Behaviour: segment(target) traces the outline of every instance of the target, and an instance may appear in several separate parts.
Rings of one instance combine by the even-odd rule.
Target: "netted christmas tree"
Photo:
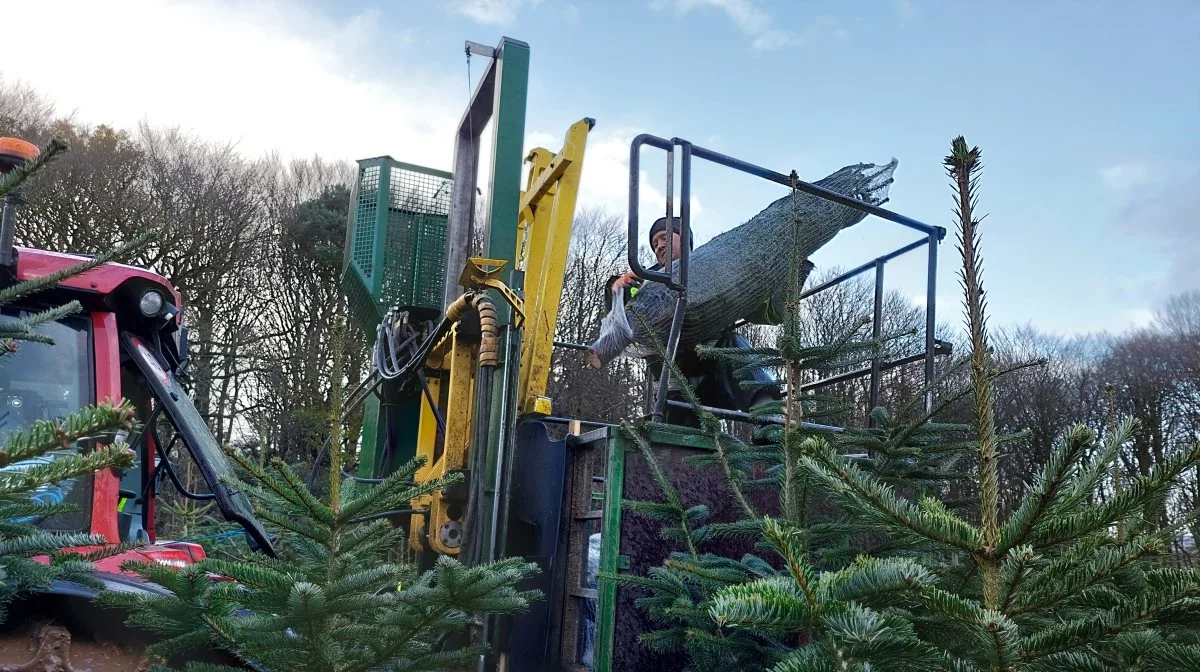
[[[131,569],[172,591],[170,595],[106,594],[102,601],[131,611],[130,624],[146,628],[162,637],[148,652],[164,659],[178,652],[209,645],[225,649],[257,670],[322,672],[463,670],[485,650],[471,643],[471,630],[487,614],[518,614],[540,594],[516,587],[538,568],[517,558],[468,567],[449,557],[440,557],[429,571],[421,572],[415,565],[393,560],[397,549],[407,544],[408,531],[392,522],[409,519],[412,499],[452,486],[462,475],[413,484],[422,460],[414,459],[378,483],[343,483],[340,384],[334,386],[328,498],[318,499],[307,487],[303,477],[278,458],[265,465],[232,449],[227,452],[252,479],[242,485],[267,527],[279,535],[279,559],[259,555],[239,560],[208,559],[181,570],[159,565],[129,565]],[[229,669],[189,662],[188,672]],[[340,347],[335,347],[333,371],[339,371]]]
[[[0,620],[4,619],[3,609],[18,597],[49,586],[56,578],[94,586],[88,574],[93,568],[89,561],[115,551],[75,552],[80,549],[105,545],[109,541],[95,535],[41,529],[38,524],[47,518],[75,512],[79,508],[61,495],[75,482],[105,469],[126,469],[133,465],[134,454],[116,435],[133,427],[134,411],[124,400],[105,400],[62,418],[34,420],[31,424],[4,431],[5,437],[0,452]],[[20,317],[15,314],[0,315],[0,368],[25,349],[56,345],[41,327],[81,311],[75,301]],[[17,282],[0,291],[0,305],[10,306],[126,252],[144,242],[143,238],[61,271],[33,280]],[[54,139],[39,155],[10,170],[0,180],[0,200],[17,197],[22,184],[68,148],[65,143]]]
[[[792,390],[779,409],[786,418],[774,448],[741,445],[724,437],[712,418],[702,422],[718,448],[710,461],[724,473],[746,516],[736,524],[704,525],[705,507],[684,509],[664,472],[656,471],[667,501],[628,503],[632,510],[664,521],[664,536],[686,547],[646,577],[618,576],[617,581],[649,592],[640,602],[664,627],[642,637],[645,646],[686,650],[695,671],[733,663],[785,672],[805,670],[1115,670],[1200,669],[1200,573],[1172,565],[1169,541],[1195,517],[1194,512],[1166,525],[1155,512],[1200,462],[1200,443],[1183,447],[1147,473],[1113,486],[1113,466],[1134,425],[1117,421],[1104,437],[1080,424],[1066,433],[1015,510],[1001,517],[997,466],[1007,440],[995,434],[992,383],[999,374],[989,356],[976,210],[980,152],[959,137],[945,161],[955,191],[970,353],[958,366],[970,367],[969,386],[941,397],[930,412],[902,422],[903,414],[874,409],[875,429],[818,433],[799,425],[810,400]],[[975,497],[966,510],[950,507],[945,485],[953,460],[964,448],[973,452]],[[773,358],[793,383],[809,359],[785,331],[778,348],[736,355]],[[972,401],[970,433],[934,422],[940,408],[964,395]],[[733,536],[756,540],[758,553],[735,558],[702,551],[704,543]],[[764,481],[779,490],[779,507],[769,512],[754,510],[745,492]],[[835,505],[835,512],[815,519],[808,509],[815,491]],[[750,479],[753,464],[766,465],[766,477]],[[636,429],[632,432],[651,461],[654,455]]]

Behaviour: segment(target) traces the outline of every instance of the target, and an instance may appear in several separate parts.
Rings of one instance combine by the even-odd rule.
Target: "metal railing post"
[[[934,379],[934,360],[936,317],[936,285],[938,237],[937,232],[930,232],[928,243],[927,287],[926,308],[926,327],[924,373],[926,390],[925,399],[925,412],[931,412],[933,405],[933,390],[929,387]]]
[[[879,402],[880,380],[881,372],[880,368],[881,362],[878,342],[882,336],[884,281],[884,270],[886,261],[882,258],[875,261],[875,275],[874,306],[872,330],[872,336],[876,343],[876,350],[872,358],[868,414],[869,426],[873,426],[874,422],[870,420],[872,412]]]

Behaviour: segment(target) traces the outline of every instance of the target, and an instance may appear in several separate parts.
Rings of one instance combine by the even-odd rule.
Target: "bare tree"
[[[352,170],[345,164],[329,164],[316,159],[275,167],[267,196],[268,221],[273,243],[259,273],[261,290],[269,297],[270,309],[261,313],[255,327],[262,338],[253,351],[259,363],[253,385],[245,394],[253,401],[253,424],[267,443],[259,448],[290,461],[312,459],[323,444],[330,411],[328,382],[332,377],[332,317],[346,314],[347,306],[340,279]],[[354,384],[364,373],[367,338],[359,330],[348,336],[347,365],[342,377]]]
[[[575,219],[570,250],[564,273],[556,336],[558,340],[573,343],[588,343],[596,337],[602,319],[606,313],[604,299],[608,281],[626,270],[627,234],[622,217],[592,208],[579,211]],[[578,350],[556,349],[553,359],[550,388],[557,414],[586,419],[615,422],[641,414],[646,365],[640,360],[620,359],[599,372],[586,367]]]
[[[0,77],[0,133],[7,136],[21,137],[29,141],[37,141],[41,144],[56,114],[54,106],[47,98],[39,93],[30,85],[20,82],[9,82]]]

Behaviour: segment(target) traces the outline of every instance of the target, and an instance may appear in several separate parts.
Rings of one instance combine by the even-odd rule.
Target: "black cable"
[[[150,476],[149,482],[146,485],[142,493],[143,501],[150,492],[157,493],[157,485],[161,478],[162,471],[160,471],[159,465],[155,465]],[[179,435],[175,434],[165,451],[168,457],[175,444],[179,439]],[[156,454],[159,446],[156,432],[152,434],[156,444]]]
[[[413,332],[396,350],[407,349],[413,354],[404,365],[399,365],[399,360],[392,354],[381,352],[387,349],[384,341],[394,344],[394,337],[389,339],[382,333],[386,331],[390,337],[392,330],[383,326],[392,322],[392,311],[388,312],[377,331],[376,362],[376,369],[381,379],[388,380],[403,377],[415,364],[424,362],[435,344],[443,337],[452,323],[445,315],[430,332],[428,337],[418,346],[414,348],[411,343],[420,335],[409,325],[404,325]],[[444,438],[446,430],[445,421],[438,409],[423,371],[418,368],[416,374],[435,418],[439,431]],[[332,436],[327,438],[314,461],[305,485],[311,491],[314,485],[316,472],[328,453]],[[377,483],[383,479],[364,479],[348,475],[343,469],[342,474],[357,482]],[[396,363],[398,369],[393,373],[383,371],[387,366],[384,356]],[[432,320],[426,324],[433,325]],[[361,399],[367,398],[365,393]]]
[[[195,500],[203,501],[216,499],[215,493],[194,493],[188,490],[178,477],[162,449],[158,441],[156,441],[156,448],[162,461],[161,465],[165,467],[168,476],[174,485],[184,497]]]
[[[424,395],[435,418],[439,434],[444,438],[446,431],[445,421],[432,396],[431,390],[428,384],[427,377],[423,370],[418,370],[417,376],[422,388]]]
[[[398,358],[399,352],[410,347],[411,343],[419,336],[414,331],[402,344],[396,344],[394,331],[381,324],[377,331],[377,344],[375,353],[377,361],[376,366],[381,376],[385,379],[396,378],[403,369]],[[391,367],[386,363],[391,360]]]

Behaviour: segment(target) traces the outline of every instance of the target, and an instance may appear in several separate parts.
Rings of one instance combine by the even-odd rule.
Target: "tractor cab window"
[[[135,453],[135,465],[123,473],[119,484],[118,515],[118,531],[122,541],[149,543],[153,538],[153,518],[150,514],[149,501],[156,493],[152,480],[159,462],[155,449],[155,434],[149,424],[154,418],[152,411],[152,391],[133,363],[125,362],[121,371],[121,384],[122,396],[132,404],[135,410],[135,418],[139,431],[130,437],[131,447]]]
[[[21,340],[14,343],[16,351],[0,356],[0,446],[14,434],[27,429],[38,419],[60,420],[94,403],[94,379],[90,345],[91,339],[90,323],[84,317],[72,316],[38,326],[35,330],[53,341],[53,345]],[[19,522],[35,522],[45,530],[82,531],[89,529],[92,483],[90,478],[78,478],[56,484],[46,484],[33,493],[33,500],[46,503],[72,502],[78,511],[46,517],[37,521],[26,519]],[[4,470],[20,470],[80,452],[81,446],[71,445],[64,449],[52,451],[40,457],[7,465]],[[0,308],[0,319],[11,320],[27,317],[35,312],[7,307]]]

